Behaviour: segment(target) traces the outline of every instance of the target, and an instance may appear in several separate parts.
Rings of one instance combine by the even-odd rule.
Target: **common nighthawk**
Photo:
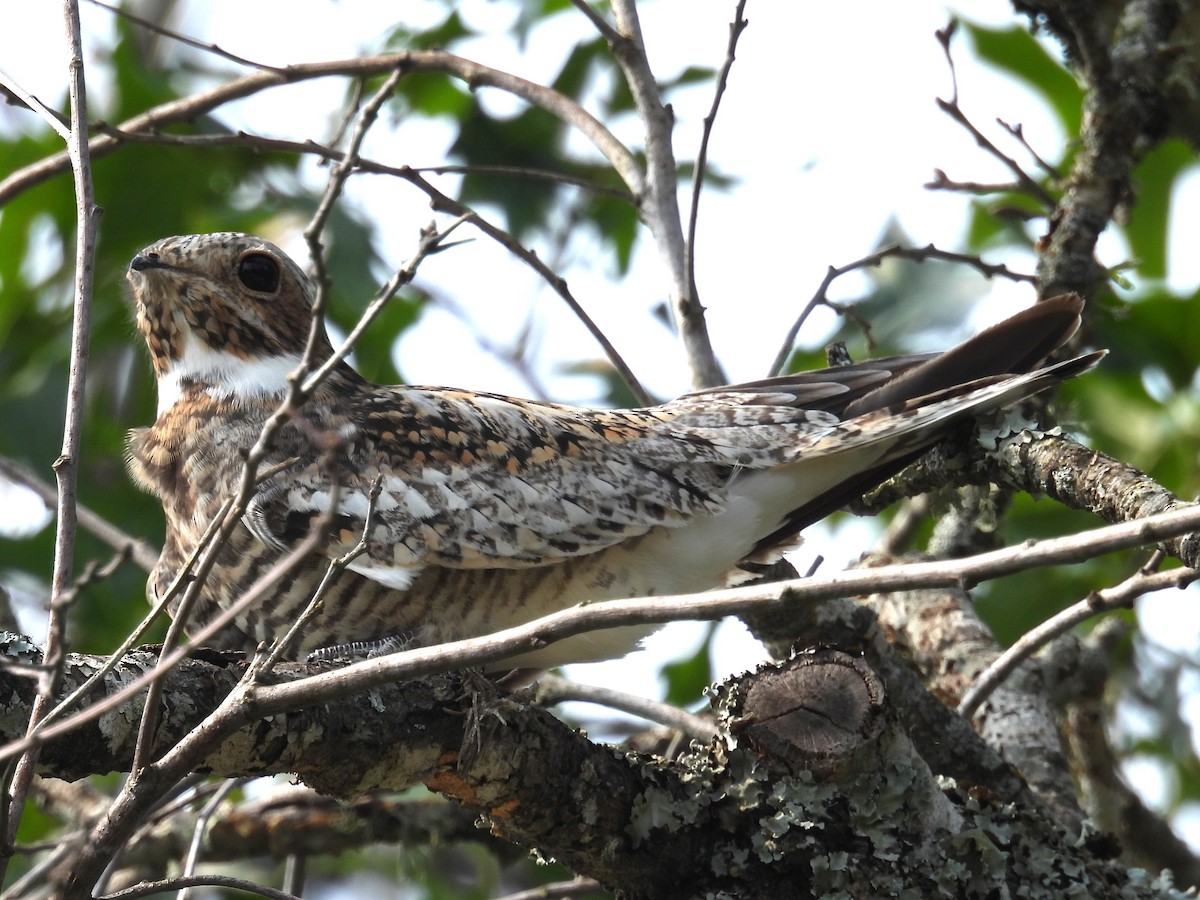
[[[700,591],[727,583],[745,565],[795,543],[797,530],[834,510],[913,460],[964,417],[1008,405],[1094,366],[1101,353],[1033,369],[1077,330],[1082,300],[1063,295],[1037,304],[945,353],[902,356],[693,393],[658,407],[627,410],[595,410],[448,388],[374,385],[342,363],[277,435],[265,466],[295,460],[262,483],[206,582],[193,622],[206,622],[273,566],[329,507],[332,485],[339,485],[334,523],[320,559],[314,558],[238,619],[219,643],[238,647],[281,636],[308,602],[330,559],[347,551],[363,537],[372,482],[382,479],[365,550],[342,574],[294,653],[418,631],[423,643],[489,633],[587,600]],[[165,238],[141,251],[129,265],[139,329],[148,344],[158,385],[158,420],[131,435],[129,457],[134,477],[162,500],[167,522],[165,547],[147,592],[161,597],[242,475],[244,455],[284,396],[286,375],[299,365],[312,319],[310,289],[302,271],[274,245],[250,235],[223,233]],[[520,656],[514,664],[539,667],[622,655],[648,630],[626,628],[581,635]],[[322,332],[316,357],[329,358],[333,349]]]

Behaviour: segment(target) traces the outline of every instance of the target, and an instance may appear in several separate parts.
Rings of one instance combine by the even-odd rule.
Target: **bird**
[[[186,625],[193,631],[231,605],[315,530],[314,550],[211,641],[217,648],[246,649],[282,637],[308,604],[331,562],[356,547],[362,552],[339,571],[318,612],[286,650],[293,659],[332,648],[374,646],[397,637],[423,645],[483,635],[591,600],[692,593],[737,583],[797,544],[800,531],[898,472],[966,419],[1011,405],[1095,366],[1103,350],[1038,367],[1078,329],[1083,301],[1073,294],[1041,301],[943,353],[912,354],[697,391],[660,405],[620,410],[577,407],[456,388],[373,384],[341,360],[275,434],[247,505],[201,588]],[[232,232],[166,237],[135,254],[128,269],[139,333],[145,339],[157,384],[157,419],[129,434],[128,463],[133,478],[161,501],[167,523],[164,547],[146,588],[151,601],[163,596],[241,481],[247,453],[281,404],[314,328],[313,293],[303,270],[274,244],[253,235]],[[531,669],[623,656],[656,626],[628,626],[583,634],[516,653],[504,665]],[[311,357],[318,365],[335,354],[322,323],[315,325]]]

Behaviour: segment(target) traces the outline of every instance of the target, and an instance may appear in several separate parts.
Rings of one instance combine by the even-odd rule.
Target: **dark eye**
[[[280,281],[280,271],[277,262],[271,257],[262,253],[251,253],[242,258],[238,265],[238,277],[244,286],[255,292],[272,293],[278,289]]]

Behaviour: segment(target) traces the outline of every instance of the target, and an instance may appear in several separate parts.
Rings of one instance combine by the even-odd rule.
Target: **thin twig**
[[[1022,145],[1038,167],[1042,169],[1047,175],[1056,180],[1061,179],[1062,173],[1053,165],[1044,159],[1032,146],[1026,137],[1021,123],[1011,124],[1000,118],[996,118],[997,123]]]
[[[0,70],[0,86],[45,121],[65,142],[70,140],[70,123],[61,113],[49,107],[34,95],[28,92],[14,79],[2,70]]]
[[[569,881],[559,882],[542,885],[538,887],[503,895],[496,900],[559,900],[566,898],[586,895],[602,890],[603,886],[593,879],[585,877],[578,877]]]
[[[1200,570],[1183,567],[1160,572],[1151,572],[1141,569],[1117,586],[1095,592],[1028,631],[982,672],[963,696],[958,708],[961,715],[970,719],[990,695],[1026,660],[1044,646],[1076,626],[1092,618],[1117,609],[1128,608],[1138,597],[1153,591],[1172,587],[1181,589],[1200,578]]]
[[[272,900],[303,900],[295,895],[245,879],[221,875],[193,875],[168,878],[157,881],[140,883],[112,893],[100,895],[96,900],[134,900],[138,898],[156,895],[183,888],[209,886],[224,887],[266,897]]]
[[[403,70],[397,67],[362,108],[357,118],[346,150],[331,172],[321,199],[303,234],[313,262],[315,291],[312,309],[313,317],[310,323],[309,344],[324,330],[324,313],[331,284],[324,260],[324,250],[321,235],[337,201],[358,160],[358,156],[367,134],[376,121],[383,104],[393,93],[403,74]]]
[[[817,306],[825,305],[844,312],[845,308],[828,300],[827,295],[828,288],[837,278],[856,270],[879,266],[886,259],[899,258],[921,263],[931,259],[960,263],[972,267],[986,278],[1002,277],[1018,282],[1036,283],[1035,276],[1013,271],[1003,264],[988,264],[976,255],[943,250],[931,244],[921,247],[905,247],[894,244],[839,267],[830,266],[818,287],[789,330],[767,374],[774,375],[781,373],[791,353],[796,337],[807,318]]]
[[[291,852],[285,856],[282,886],[283,890],[298,896],[302,895],[305,878],[306,861],[307,857],[303,853]]]
[[[193,829],[192,837],[180,876],[185,878],[194,875],[198,864],[208,828],[220,807],[230,793],[242,784],[242,779],[230,779],[223,782],[208,800],[198,814]],[[188,900],[191,895],[190,885],[184,887],[177,893],[177,900]]]
[[[1020,545],[966,558],[845,571],[821,578],[802,579],[688,595],[601,601],[559,612],[487,636],[412,650],[364,661],[295,682],[260,688],[254,699],[263,713],[333,701],[376,684],[493,661],[582,632],[634,624],[652,624],[683,619],[711,619],[729,615],[742,615],[769,602],[810,603],[826,599],[925,587],[969,586],[982,581],[1038,567],[1082,561],[1113,551],[1147,544],[1200,529],[1200,506],[1190,505],[1167,513],[1058,538],[1025,541]]]
[[[162,661],[181,641],[188,627],[190,616],[217,558],[240,520],[240,516],[230,516],[235,502],[231,497],[223,504],[218,515],[209,523],[202,538],[160,602],[164,607],[168,606],[175,595],[182,590],[182,598],[174,610],[159,652],[159,664],[156,668],[163,668]],[[149,684],[143,706],[130,777],[136,779],[140,771],[150,761],[160,709],[163,679],[159,678]],[[249,496],[249,490],[244,483],[239,498],[244,506]],[[247,469],[258,464],[247,461]]]
[[[102,563],[98,560],[92,559],[85,565],[84,570],[68,587],[63,593],[60,601],[65,608],[69,608],[81,593],[90,587],[114,575],[118,569],[129,560],[129,547],[126,546],[115,553],[107,563]]]
[[[44,659],[48,672],[39,682],[39,691],[31,710],[28,731],[34,731],[53,704],[66,652],[66,603],[70,595],[77,523],[76,501],[79,456],[81,448],[96,238],[100,209],[95,205],[87,133],[87,102],[82,41],[77,0],[65,0],[64,15],[68,44],[68,75],[71,121],[67,150],[74,176],[77,236],[75,258],[75,282],[70,360],[62,450],[54,465],[58,484],[57,523],[51,595]],[[15,767],[9,793],[0,866],[0,881],[3,877],[37,763],[38,747],[32,745]]]
[[[955,28],[951,26],[936,33],[950,70],[952,81],[952,94],[949,100],[937,98],[938,107],[970,133],[978,145],[999,161],[1013,173],[1022,189],[1037,200],[1048,210],[1054,209],[1056,200],[1041,184],[1027,174],[1018,162],[1004,153],[971,122],[959,105],[959,95],[956,68],[951,49],[951,41]]]
[[[718,112],[736,56],[736,49],[741,34],[749,24],[744,15],[746,0],[738,0],[733,19],[729,26],[729,36],[725,58],[718,75],[710,110],[703,120],[702,136],[694,168],[685,252],[685,262],[688,282],[693,297],[699,295],[695,277],[696,237],[700,200],[707,168],[708,148]]]
[[[611,44],[621,40],[622,35],[585,0],[571,0],[573,6],[582,12],[589,20],[601,35]]]
[[[536,693],[536,703],[546,706],[568,701],[577,701],[597,704],[619,710],[680,731],[689,737],[705,742],[712,740],[717,728],[711,720],[667,703],[604,687],[581,684],[547,673],[539,678]]]
[[[922,186],[928,190],[935,191],[947,191],[973,194],[982,196],[1001,193],[1012,193],[1020,190],[1021,186],[1018,182],[1006,182],[1002,183],[988,182],[960,181],[951,179],[941,168],[934,168],[932,179]]]
[[[260,151],[280,151],[316,155],[325,163],[345,159],[345,152],[336,149],[335,139],[324,144],[310,139],[300,141],[255,134],[243,130],[227,133],[183,134],[157,132],[132,132],[101,122],[92,124],[93,133],[114,137],[122,143],[171,147],[237,147]],[[636,198],[626,189],[606,185],[573,174],[519,166],[478,164],[468,165],[439,165],[406,167],[406,171],[422,174],[449,175],[469,175],[514,178],[575,187],[595,195],[611,197],[635,206]],[[396,175],[400,169],[359,156],[355,164],[355,172]]]
[[[150,20],[140,17],[121,8],[98,0],[88,0],[88,2],[151,32],[175,41],[212,54],[240,65],[254,68],[258,70],[285,74],[286,69],[261,63],[245,58],[224,50],[214,43],[205,43],[169,29]]]
[[[611,197],[633,205],[637,200],[628,190],[601,184],[569,173],[557,172],[518,166],[476,164],[472,165],[448,165],[412,167],[412,171],[424,174],[460,174],[487,177],[502,177],[547,182],[552,184],[576,187],[596,195]]]

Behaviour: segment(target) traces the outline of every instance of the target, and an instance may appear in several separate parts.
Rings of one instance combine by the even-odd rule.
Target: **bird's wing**
[[[793,395],[744,391],[710,395],[702,409],[686,401],[645,410],[596,411],[446,389],[380,388],[363,397],[349,416],[347,463],[337,471],[319,464],[283,472],[262,484],[245,517],[246,525],[265,543],[286,548],[304,537],[319,517],[332,515],[330,555],[339,555],[365,537],[365,552],[350,567],[388,585],[403,587],[425,565],[459,568],[522,568],[591,553],[652,529],[721,510],[731,473],[737,468],[760,468],[778,464],[801,436],[814,439],[838,425],[836,415],[797,407]],[[369,491],[376,480],[380,490],[372,501]]]
[[[302,472],[288,471],[264,483],[247,513],[246,524],[263,541],[281,547],[296,543],[322,515],[333,517],[329,554],[339,556],[361,540],[365,550],[350,567],[388,586],[405,587],[424,566],[504,569],[544,565],[595,552],[652,530],[720,511],[745,470],[787,468],[796,489],[770,501],[773,517],[756,550],[776,548],[805,524],[876,483],[935,441],[948,425],[971,412],[1000,407],[1095,365],[1093,356],[1025,375],[1009,375],[1056,345],[1049,339],[1015,346],[1017,316],[943,355],[898,357],[688,395],[663,406],[640,410],[596,411],[472,392],[420,387],[374,388],[357,392],[335,422],[310,423],[309,432],[337,430],[342,466],[314,463]],[[1077,325],[1078,301],[1043,303],[1061,341]],[[822,486],[809,488],[804,462],[843,455],[845,472],[822,463]],[[291,455],[312,459],[311,449]]]

